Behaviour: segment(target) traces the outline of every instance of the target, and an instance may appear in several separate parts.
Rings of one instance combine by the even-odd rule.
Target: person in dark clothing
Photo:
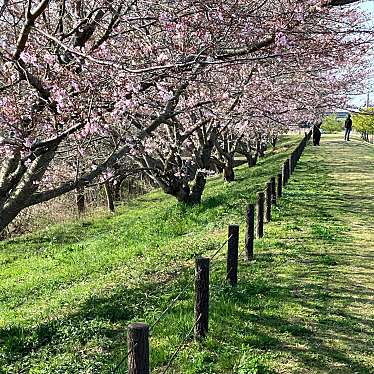
[[[314,146],[318,146],[320,145],[321,133],[320,126],[321,128],[321,123],[317,124],[316,123],[313,127],[313,144]]]
[[[345,140],[347,141],[351,140],[349,138],[351,130],[352,130],[352,121],[351,116],[349,113],[348,116],[346,120],[345,121]]]

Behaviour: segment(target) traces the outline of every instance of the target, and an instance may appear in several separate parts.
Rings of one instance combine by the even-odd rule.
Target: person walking
[[[351,116],[349,113],[348,116],[345,121],[345,141],[350,141],[349,137],[352,130],[352,121]]]
[[[321,135],[321,131],[320,128],[322,123],[318,123],[320,124],[315,124],[313,127],[313,145],[315,146],[319,146],[320,144]]]

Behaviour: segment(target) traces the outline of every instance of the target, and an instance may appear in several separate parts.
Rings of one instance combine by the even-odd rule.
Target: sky
[[[368,93],[369,95],[369,101],[373,106],[374,104],[374,91],[372,91],[359,95],[351,96],[350,103],[351,105],[360,107],[366,105],[367,97]],[[364,1],[358,6],[362,9],[370,15],[371,15],[371,20],[368,25],[370,27],[374,30],[374,0],[369,0],[371,1]],[[374,87],[374,75],[371,79],[371,86]]]
[[[367,1],[363,1],[361,5],[360,3],[360,8],[361,8],[368,11],[374,12],[374,2],[373,0],[369,0]]]

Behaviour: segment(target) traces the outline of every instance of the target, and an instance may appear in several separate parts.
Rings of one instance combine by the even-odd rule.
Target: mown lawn
[[[300,138],[288,138],[274,154],[270,154],[255,168],[240,167],[237,171],[237,181],[230,184],[224,183],[218,178],[210,179],[202,206],[190,208],[177,205],[173,199],[158,192],[147,195],[120,208],[120,214],[56,226],[39,233],[0,243],[0,355],[2,373],[108,373],[113,371],[127,354],[126,327],[132,321],[144,321],[152,325],[163,310],[181,290],[186,289],[176,304],[151,331],[151,364],[153,373],[163,373],[173,354],[193,325],[193,285],[194,257],[201,254],[212,255],[227,237],[227,224],[238,223],[241,227],[241,249],[243,249],[244,212],[247,202],[254,202],[255,194],[278,169]],[[241,253],[238,287],[233,289],[225,281],[225,250],[212,263],[211,288],[210,331],[207,340],[198,344],[189,338],[167,373],[373,373],[374,363],[373,352],[373,240],[374,204],[371,191],[374,180],[374,148],[357,141],[345,144],[332,137],[325,137],[320,148],[309,146],[274,213],[272,222],[265,227],[265,239],[256,241],[256,258],[252,263],[246,264]],[[126,373],[126,359],[116,371]]]

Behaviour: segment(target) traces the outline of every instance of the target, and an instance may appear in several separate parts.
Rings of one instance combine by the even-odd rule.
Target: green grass
[[[126,327],[132,321],[144,321],[151,324],[181,289],[186,288],[179,301],[152,330],[151,345],[151,365],[154,373],[162,373],[173,352],[193,325],[193,283],[194,257],[201,254],[212,255],[226,238],[228,223],[241,224],[241,250],[243,246],[244,212],[247,202],[254,202],[255,194],[271,176],[276,174],[286,157],[300,138],[285,138],[276,153],[268,155],[256,168],[248,169],[245,165],[237,169],[237,181],[228,184],[217,178],[210,179],[202,204],[196,207],[180,206],[171,198],[157,191],[121,207],[118,215],[68,223],[0,244],[0,373],[109,373],[126,355]],[[206,340],[199,343],[189,339],[171,367],[169,373],[370,373],[373,366],[373,302],[372,251],[374,206],[370,196],[374,174],[374,149],[360,142],[340,143],[331,137],[319,148],[309,147],[285,191],[285,195],[273,212],[273,221],[265,227],[266,238],[256,241],[256,259],[247,265],[241,254],[238,286],[233,289],[225,282],[224,251],[213,261],[211,276],[210,332]],[[118,372],[126,373],[125,361]]]

